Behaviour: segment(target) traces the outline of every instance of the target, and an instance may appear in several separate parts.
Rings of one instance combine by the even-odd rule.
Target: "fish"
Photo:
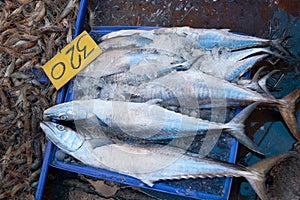
[[[263,154],[259,147],[249,138],[244,134],[244,125],[242,124],[259,103],[255,103],[250,105],[244,109],[230,121],[224,124],[192,117],[171,111],[160,106],[156,105],[157,100],[152,100],[145,103],[141,103],[117,101],[107,101],[99,99],[92,99],[88,100],[76,100],[69,102],[56,105],[49,108],[44,111],[44,119],[53,119],[65,121],[70,121],[91,118],[96,116],[100,122],[99,123],[109,127],[116,134],[124,134],[146,140],[162,140],[180,138],[192,136],[199,134],[213,134],[218,131],[226,131],[234,137],[241,143],[250,149],[260,154]]]
[[[170,28],[172,29],[165,29],[172,31],[165,34],[160,31],[164,29],[142,30],[123,30],[112,33],[105,35],[101,38],[101,41],[98,46],[104,51],[113,49],[142,48],[148,48],[153,49],[162,50],[176,54],[180,55],[186,59],[191,58],[192,38],[188,37],[184,34],[183,35],[177,34],[173,34],[176,29]],[[197,55],[201,55],[206,50],[200,49],[196,49],[193,53]]]
[[[110,61],[102,60],[101,56],[78,75],[81,76],[96,78],[102,78],[110,83],[122,83],[130,85],[137,85],[163,76],[175,71],[184,71],[190,69],[197,69],[212,76],[232,82],[238,82],[239,78],[251,69],[259,61],[270,55],[265,53],[248,57],[252,53],[262,52],[265,50],[261,48],[257,48],[244,50],[238,53],[229,53],[225,56],[226,53],[219,53],[224,55],[215,55],[210,52],[205,52],[200,56],[196,58],[192,58],[189,60],[184,59],[178,55],[173,55],[170,53],[161,53],[155,50],[155,58],[150,51],[138,50],[142,53],[134,53],[138,51],[127,50],[129,51],[114,50],[106,52]],[[115,52],[121,52],[117,55],[113,55]],[[103,67],[104,63],[108,63]],[[128,61],[130,55],[130,62]]]
[[[296,89],[286,96],[281,99],[277,99],[269,95],[260,93],[238,85],[209,75],[202,72],[190,69],[190,70],[176,72],[139,85],[132,87],[122,86],[120,83],[117,90],[113,91],[114,94],[118,92],[122,94],[114,95],[127,97],[126,101],[137,102],[145,102],[154,99],[160,99],[159,105],[166,106],[177,106],[191,108],[195,109],[204,108],[235,106],[245,106],[255,102],[260,102],[264,105],[278,108],[285,122],[293,136],[298,140],[300,140],[300,136],[295,115],[295,104],[300,95],[300,88]],[[104,92],[108,92],[108,90],[103,89],[100,96],[107,96]]]
[[[252,68],[254,64],[270,55],[280,58],[283,58],[283,56],[269,48],[275,41],[231,33],[224,29],[194,29],[187,27],[177,27],[175,28],[164,28],[149,30],[124,30],[111,33],[103,36],[102,41],[98,46],[104,51],[122,49],[155,49],[159,51],[165,51],[184,58],[187,62],[192,63],[191,67],[198,69],[213,76],[230,81],[236,80]]]
[[[78,74],[78,76],[96,78],[100,78],[104,77],[109,80],[113,81],[122,77],[127,84],[137,85],[142,82],[155,79],[176,70],[184,70],[188,69],[191,65],[188,61],[181,57],[175,54],[161,50],[153,49],[120,49],[114,50],[106,51],[98,57],[86,68]]]
[[[269,55],[265,54],[253,56],[248,58],[244,58],[238,54],[236,55],[233,54],[216,58],[208,53],[202,55],[199,59],[197,58],[193,60],[186,60],[179,56],[165,52],[161,52],[154,50],[145,50],[142,49],[138,50],[113,50],[106,52],[101,55],[85,69],[78,74],[77,77],[84,77],[102,80],[108,83],[120,83],[130,85],[138,85],[142,83],[147,82],[166,75],[172,72],[183,71],[190,69],[196,69],[216,77],[233,82],[239,83],[240,77],[249,70],[260,60]],[[245,57],[252,51],[246,50]],[[255,52],[260,50],[256,48]]]
[[[178,53],[184,57],[191,54],[196,55],[201,52],[211,50],[214,48],[226,48],[233,51],[257,47],[267,47],[269,46],[274,47],[280,51],[286,52],[281,44],[283,40],[279,39],[272,40],[255,37],[233,33],[228,29],[198,29],[187,27],[173,27],[169,28],[161,28],[150,30],[143,30],[137,29],[116,31],[102,36],[99,46],[102,50],[121,48],[127,48],[129,47],[134,48],[149,47],[159,49],[163,49],[170,52],[174,52]]]
[[[228,50],[214,50],[218,52],[208,53],[212,55],[202,56],[198,58],[200,59],[196,59],[192,62],[192,66],[190,68],[199,70],[205,73],[224,80],[232,82],[237,82],[241,76],[242,76],[247,72],[252,69],[255,64],[268,56],[272,54],[272,52],[266,49],[262,48],[253,48],[232,52],[228,52]]]
[[[109,82],[125,83],[131,85],[137,85],[143,82],[156,79],[174,71],[180,71],[195,68],[214,76],[220,78],[238,83],[238,79],[246,72],[252,68],[254,64],[270,55],[274,55],[278,57],[282,57],[280,54],[270,50],[267,44],[260,47],[255,43],[270,41],[268,40],[246,36],[240,36],[240,38],[233,34],[233,43],[236,43],[249,40],[255,44],[252,48],[242,48],[238,50],[229,45],[227,40],[217,45],[214,45],[210,48],[198,48],[196,44],[197,38],[207,35],[218,33],[220,41],[228,36],[225,30],[207,29],[194,29],[187,27],[180,28],[165,28],[149,30],[125,30],[116,32],[103,36],[102,41],[99,46],[104,52],[84,70],[78,75],[81,76],[96,78],[103,78]],[[236,41],[238,37],[240,40]]]
[[[295,155],[290,152],[283,153],[270,157],[266,158],[248,167],[233,164],[229,163],[201,157],[197,154],[191,153],[181,149],[167,145],[152,144],[147,146],[139,145],[131,145],[123,143],[117,143],[107,144],[98,140],[95,143],[90,140],[85,140],[82,135],[69,128],[53,122],[44,121],[39,124],[46,135],[48,139],[65,152],[77,159],[86,165],[111,171],[134,177],[140,180],[145,184],[151,187],[158,181],[201,178],[226,177],[245,177],[257,194],[263,200],[268,200],[268,196],[265,184],[267,173],[274,165],[287,158]]]

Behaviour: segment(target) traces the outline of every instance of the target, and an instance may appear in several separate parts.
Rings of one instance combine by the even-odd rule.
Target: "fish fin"
[[[260,73],[267,67],[265,66],[264,66],[260,68],[259,69],[254,75],[250,83],[247,83],[243,84],[243,86],[258,92],[263,92],[270,96],[272,96],[272,95],[267,88],[267,80],[274,74],[280,71],[281,70],[273,70],[269,73],[264,76],[260,79],[259,78]]]
[[[266,66],[261,66],[263,67],[260,67],[256,73],[254,75],[252,79],[252,82],[258,82],[259,80],[260,73],[265,69],[266,69]]]
[[[272,95],[269,91],[266,86],[267,84],[267,79],[268,79],[274,74],[278,72],[280,72],[280,70],[272,70],[272,71],[264,76],[259,80],[257,81],[258,87],[259,87],[268,95],[272,96]]]
[[[242,86],[253,90],[261,92],[260,91],[260,85],[258,84],[259,78],[260,73],[267,67],[265,66],[261,66],[263,67],[259,68],[257,72],[256,72],[251,80],[249,79],[240,79],[237,81],[239,85],[243,85]],[[244,82],[241,82],[245,80],[247,80],[247,82],[246,82],[242,83]]]
[[[144,102],[150,105],[156,105],[162,102],[164,100],[160,99],[151,99],[146,102]]]
[[[295,105],[296,101],[300,96],[300,88],[298,88],[283,98],[279,100],[280,105],[278,107],[279,111],[281,114],[286,124],[294,137],[299,141],[300,141],[300,135],[299,131],[295,114]]]
[[[242,144],[246,147],[253,151],[262,155],[265,155],[260,147],[251,140],[245,133],[244,129],[228,129],[227,132],[234,137]]]
[[[257,102],[253,103],[248,106],[238,113],[228,124],[243,124],[244,122],[255,108],[256,108],[259,103],[260,105],[260,102]]]
[[[233,81],[233,80],[238,78],[242,76],[247,72],[259,61],[265,58],[269,54],[258,54],[260,55],[256,55],[248,57],[244,59],[237,61],[234,68],[232,68],[233,70],[228,71],[231,73],[227,73],[225,79],[229,81]]]
[[[145,184],[148,186],[153,187],[154,185],[153,181],[150,180],[145,178],[141,178],[140,180]]]
[[[121,30],[112,32],[101,37],[101,41],[110,39],[120,37],[125,37],[135,35],[137,35],[144,31],[145,30],[137,29],[129,29],[127,30]]]
[[[286,55],[291,57],[294,58],[294,57],[291,52],[289,52],[285,47],[284,48],[282,44],[286,41],[292,37],[290,36],[285,36],[283,37],[278,39],[272,40],[270,42],[273,47]]]
[[[239,126],[237,125],[242,125],[247,118],[250,114],[256,107],[259,103],[259,101],[248,106],[240,112],[229,122],[225,124],[225,130],[234,137],[241,143],[248,148],[260,154],[264,155],[264,154],[260,148],[246,135],[244,130],[244,126]]]
[[[267,47],[262,47],[264,48],[253,48],[241,50],[236,51],[232,51],[230,56],[229,59],[233,59],[239,61],[246,59],[252,56],[259,55],[273,55],[275,53],[276,57],[278,55]],[[280,54],[279,56],[281,56]]]
[[[249,174],[251,175],[246,175],[245,177],[255,191],[258,196],[263,200],[268,200],[267,190],[265,185],[266,177],[267,174],[271,168],[275,165],[288,157],[294,156],[294,154],[290,152],[286,152],[288,153],[284,153],[269,157],[262,160],[246,168],[253,173]]]

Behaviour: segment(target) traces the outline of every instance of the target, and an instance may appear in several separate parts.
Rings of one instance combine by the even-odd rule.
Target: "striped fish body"
[[[51,122],[42,122],[40,125],[48,138],[61,149],[70,155],[87,165],[120,173],[140,179],[144,183],[152,187],[156,181],[205,177],[220,177],[224,176],[245,177],[262,200],[267,200],[268,196],[266,191],[265,184],[266,174],[271,167],[285,158],[291,156],[289,153],[281,154],[267,158],[249,167],[245,167],[214,160],[202,158],[197,154],[189,153],[181,149],[169,146],[161,145],[152,145],[142,146],[123,144],[122,143],[112,144],[103,140],[99,141],[87,140],[82,137],[75,131],[67,127]]]
[[[257,105],[258,104],[251,104],[243,110],[228,123],[217,123],[192,117],[171,111],[154,104],[155,102],[140,103],[117,101],[106,101],[99,99],[93,99],[89,100],[79,100],[65,103],[54,106],[44,111],[44,119],[49,118],[61,120],[82,120],[96,117],[101,125],[102,126],[107,127],[106,130],[111,134],[123,135],[140,138],[146,140],[162,140],[186,137],[194,136],[198,134],[207,134],[226,131],[247,147],[256,152],[263,154],[257,145],[245,135],[243,123]]]
[[[145,102],[152,99],[160,99],[162,100],[161,104],[168,106],[176,106],[187,107],[194,106],[195,109],[202,108],[249,105],[249,103],[258,101],[272,104],[273,103],[278,103],[278,101],[272,97],[268,96],[229,82],[206,74],[200,71],[194,70],[188,70],[168,74],[165,76],[146,83],[143,83],[138,86],[132,87],[118,85],[117,90],[113,93],[119,93],[128,97],[127,101],[141,102]],[[108,96],[108,90],[103,90],[100,96]],[[111,87],[108,83],[107,87]]]
[[[163,28],[151,30],[124,30],[108,34],[103,36],[102,41],[99,45],[104,51],[112,49],[129,49],[133,48],[140,49],[155,49],[159,51],[169,52],[171,54],[177,55],[183,58],[190,63],[193,63],[192,66],[214,76],[231,81],[243,75],[248,70],[258,61],[271,54],[278,55],[267,48],[272,45],[272,41],[265,39],[231,33],[226,29],[195,29],[187,27],[177,27],[175,28]]]
[[[100,47],[105,50],[119,48],[129,48],[127,47],[139,48],[143,47],[150,48],[163,49],[170,52],[177,52],[183,55],[187,55],[185,52],[212,50],[214,48],[226,48],[231,50],[235,50],[256,47],[273,45],[271,40],[254,37],[232,33],[227,29],[195,29],[188,27],[174,27],[172,28],[162,28],[150,30],[122,30],[117,32],[113,32],[102,37],[102,43],[100,43]],[[198,54],[193,52],[194,55]]]
[[[175,70],[182,70],[190,67],[187,61],[181,57],[174,54],[154,49],[118,49],[116,50],[106,51],[94,60],[89,66],[79,73],[79,76],[91,77],[96,79],[105,77],[109,81],[114,82],[118,80],[126,83],[135,85],[139,83],[157,78],[169,73]]]

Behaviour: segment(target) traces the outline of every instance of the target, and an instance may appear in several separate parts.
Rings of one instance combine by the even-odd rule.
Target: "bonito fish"
[[[282,50],[282,48],[280,44],[281,40],[271,40],[232,33],[229,29],[196,29],[188,27],[174,27],[170,28],[162,28],[150,30],[141,30],[137,29],[129,30],[124,30],[113,32],[103,36],[99,47],[105,50],[109,49],[135,47],[137,48],[148,47],[159,49],[163,49],[170,52],[178,52],[182,55],[186,55],[186,53],[193,53],[199,51],[211,50],[216,47],[219,48],[226,48],[232,50],[237,50],[256,47],[272,46]]]
[[[272,53],[271,51],[261,48],[254,48],[233,52],[229,52],[225,50],[213,52],[205,51],[197,58],[185,59],[179,55],[161,50],[153,49],[118,49],[105,51],[86,68],[80,72],[79,76],[98,78],[98,79],[103,78],[110,82],[125,83],[131,85],[137,85],[143,82],[156,79],[174,71],[181,71],[193,68],[198,69],[214,76],[220,78],[230,81],[237,79],[250,69],[252,68],[254,64],[269,55],[266,53]],[[263,54],[247,57],[250,55],[265,52]]]
[[[200,57],[193,62],[191,68],[200,70],[200,71],[218,78],[226,80],[231,82],[236,81],[253,67],[257,62],[262,60],[268,56],[268,54],[275,54],[268,49],[262,48],[252,48],[250,49],[241,50],[233,52],[229,52],[226,49],[220,50],[214,53],[209,53],[210,55]]]
[[[244,74],[248,71],[259,61],[269,55],[267,54],[263,54],[247,57],[252,52],[261,51],[257,48],[255,49],[247,49],[237,53],[231,53],[228,55],[214,55],[209,52],[206,52],[198,58],[186,60],[181,57],[169,53],[152,50],[113,50],[105,52],[101,55],[79,74],[79,76],[83,76],[95,78],[104,78],[110,82],[123,83],[131,85],[137,85],[142,82],[146,82],[163,76],[174,71],[181,71],[193,68],[222,79],[230,81],[236,81]],[[239,56],[241,55],[245,55],[245,57]]]
[[[198,102],[191,105],[195,108],[193,109],[204,108],[234,106],[244,106],[257,101],[269,105],[277,107],[289,129],[296,139],[300,140],[295,114],[295,103],[300,95],[300,89],[297,89],[282,99],[276,99],[272,96],[261,94],[252,90],[237,85],[224,80],[222,80],[206,74],[200,71],[192,70],[188,70],[169,74],[165,76],[146,83],[144,83],[136,87],[130,87],[119,85],[116,90],[111,92],[115,94],[120,92],[120,94],[114,96],[126,96],[128,97],[127,101],[138,102],[145,102],[152,99],[161,99],[160,105],[169,106],[177,106],[186,107],[191,106],[189,102],[193,100]],[[100,96],[108,96],[108,94],[101,93]],[[103,92],[110,91],[103,87]],[[111,87],[109,84],[107,87]]]
[[[86,76],[94,78],[111,77],[108,79],[112,79],[112,77],[122,77],[126,73],[126,83],[129,84],[136,85],[142,82],[155,79],[176,70],[184,70],[190,68],[191,63],[186,60],[180,56],[172,53],[160,50],[152,49],[118,49],[104,52],[79,74],[81,76]]]
[[[266,175],[271,167],[282,160],[294,154],[286,153],[267,158],[260,161],[249,167],[245,167],[219,161],[202,158],[197,154],[193,154],[174,147],[163,145],[147,145],[146,147],[135,145],[131,145],[119,143],[115,144],[109,144],[99,141],[99,143],[87,140],[80,134],[67,127],[51,122],[41,122],[40,125],[48,138],[57,146],[70,155],[87,165],[112,171],[128,175],[139,179],[144,183],[152,187],[156,181],[179,179],[199,178],[210,177],[245,177],[262,200],[269,199],[267,194],[265,185]]]
[[[217,131],[225,131],[234,136],[237,140],[250,149],[261,154],[263,154],[256,144],[245,135],[243,123],[257,105],[258,103],[251,104],[243,110],[230,121],[226,124],[213,122],[192,117],[171,111],[154,104],[153,102],[142,103],[138,103],[118,101],[106,101],[99,99],[92,99],[90,100],[77,100],[53,106],[44,111],[44,119],[71,120],[76,120],[85,119],[96,116],[100,121],[103,124],[110,127],[112,131],[118,134],[124,134],[148,140],[159,140],[179,138],[204,134]]]
[[[105,51],[113,49],[154,49],[161,51],[168,52],[183,58],[188,62],[193,63],[191,67],[199,69],[216,77],[222,78],[226,80],[231,81],[243,75],[247,70],[251,69],[256,62],[271,54],[282,58],[279,54],[269,50],[267,46],[276,46],[280,49],[284,50],[280,45],[278,40],[270,40],[230,33],[228,29],[194,29],[187,27],[178,27],[174,28],[163,28],[151,30],[125,30],[111,33],[102,37],[103,41],[98,46]],[[161,65],[162,69],[165,65]]]

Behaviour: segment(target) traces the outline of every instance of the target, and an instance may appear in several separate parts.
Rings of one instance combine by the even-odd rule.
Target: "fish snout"
[[[85,140],[82,136],[75,131],[68,127],[52,122],[46,121],[42,121],[44,122],[40,122],[40,126],[46,135],[48,139],[60,148],[65,150],[67,152],[73,152],[77,150],[81,147]]]

